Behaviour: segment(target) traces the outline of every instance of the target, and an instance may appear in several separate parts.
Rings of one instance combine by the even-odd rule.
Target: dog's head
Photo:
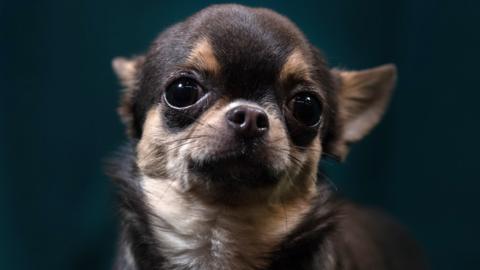
[[[132,59],[118,58],[113,61],[113,66],[125,89],[119,112],[128,129],[129,136],[137,142],[137,161],[141,174],[156,179],[174,181],[184,192],[207,198],[234,200],[239,197],[253,199],[276,196],[287,197],[313,193],[319,159],[323,153],[345,159],[349,144],[362,138],[380,119],[388,102],[396,77],[395,67],[391,64],[359,72],[330,69],[319,51],[311,45],[293,23],[284,17],[266,9],[255,9],[234,5],[223,5],[208,8],[163,32],[154,42],[147,54]]]

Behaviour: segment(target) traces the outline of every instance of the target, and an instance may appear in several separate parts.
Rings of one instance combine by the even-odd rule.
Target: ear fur
[[[338,104],[338,113],[337,120],[339,124],[340,133],[336,141],[331,149],[333,155],[338,156],[342,161],[347,157],[349,144],[353,143],[361,139],[379,122],[385,111],[393,91],[396,82],[397,72],[395,65],[391,64],[387,64],[377,67],[360,71],[352,71],[332,70],[333,75],[335,76],[338,82],[338,92],[337,96]]]
[[[131,137],[135,137],[135,131],[133,127],[133,101],[135,96],[138,89],[138,77],[139,70],[144,61],[144,56],[138,56],[133,58],[129,59],[121,57],[117,57],[112,60],[112,67],[119,80],[121,85],[124,89],[123,88],[120,104],[117,110],[121,118],[122,122],[126,125],[127,129],[127,134]]]

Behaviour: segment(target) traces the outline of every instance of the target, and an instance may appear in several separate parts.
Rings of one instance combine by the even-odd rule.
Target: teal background
[[[143,52],[159,31],[206,6],[206,1],[43,1],[18,1],[0,1],[0,269],[109,269],[112,259],[116,234],[117,215],[111,185],[102,171],[102,161],[125,140],[124,132],[115,111],[120,89],[110,67],[111,58],[120,55],[127,56]],[[433,269],[475,269],[480,263],[479,234],[479,195],[480,105],[479,72],[480,26],[478,1],[380,1],[329,0],[322,1],[240,1],[244,4],[269,7],[288,16],[302,29],[313,43],[323,49],[332,65],[353,69],[365,68],[388,62],[397,63],[399,70],[399,84],[390,108],[383,122],[362,142],[354,146],[346,164],[324,164],[339,191],[358,201],[385,209],[407,225],[425,249]]]

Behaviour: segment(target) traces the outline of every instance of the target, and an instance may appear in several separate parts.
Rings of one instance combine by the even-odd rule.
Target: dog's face
[[[119,58],[114,61],[114,67],[126,89],[120,111],[133,139],[137,140],[137,164],[143,176],[172,181],[186,193],[215,200],[234,201],[243,198],[255,199],[274,196],[286,198],[311,194],[314,190],[318,163],[323,152],[345,158],[348,144],[361,138],[379,120],[389,98],[396,72],[391,65],[361,72],[331,71],[320,54],[291,22],[276,13],[263,9],[253,9],[232,5],[211,7],[170,28],[160,35],[146,55],[129,60]]]

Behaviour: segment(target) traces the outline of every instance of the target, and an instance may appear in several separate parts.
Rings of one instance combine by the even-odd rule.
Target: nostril
[[[244,123],[246,115],[244,110],[236,110],[231,114],[229,116],[229,120],[234,123],[240,125]]]
[[[257,117],[256,124],[258,129],[264,129],[268,128],[268,120],[267,116],[263,113],[260,113]]]
[[[234,108],[227,112],[226,119],[229,127],[233,129],[237,135],[244,137],[258,137],[266,133],[268,129],[269,123],[267,114],[261,109],[250,106],[239,106]]]

